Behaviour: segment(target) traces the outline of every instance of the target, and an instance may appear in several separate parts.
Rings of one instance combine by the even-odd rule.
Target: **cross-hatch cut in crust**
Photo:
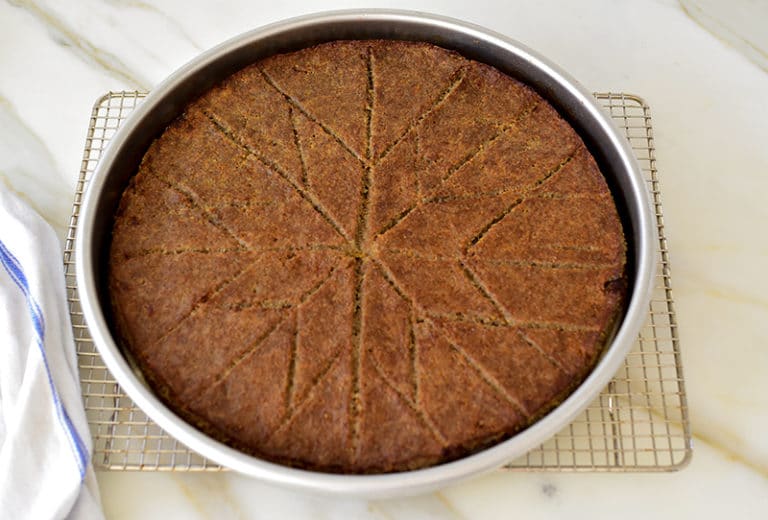
[[[622,305],[625,247],[620,221],[607,185],[581,139],[547,102],[526,86],[488,66],[428,44],[387,41],[339,41],[261,60],[228,78],[195,101],[149,148],[117,211],[110,254],[110,287],[117,332],[164,401],[210,435],[269,460],[311,469],[357,473],[402,471],[454,459],[512,436],[558,403],[589,372]]]

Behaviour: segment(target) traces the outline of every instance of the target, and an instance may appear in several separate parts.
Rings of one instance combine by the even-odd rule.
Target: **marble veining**
[[[681,0],[681,5],[690,18],[716,36],[734,47],[763,69],[768,71],[768,30],[766,26],[768,22],[768,3],[754,0],[732,0],[725,2],[714,0]]]
[[[521,40],[559,63],[592,90],[634,91],[647,99],[652,109],[683,357],[696,450],[690,468],[675,474],[617,474],[496,473],[431,494],[397,500],[373,501],[310,496],[267,485],[235,474],[99,473],[99,479],[107,518],[443,518],[556,518],[576,512],[592,518],[645,518],[663,509],[669,516],[759,518],[768,510],[768,382],[763,373],[768,363],[767,277],[763,274],[768,255],[768,208],[764,201],[768,188],[768,103],[768,38],[765,3],[747,1],[675,0],[635,3],[520,0],[512,3],[493,0],[476,1],[394,0],[386,5],[434,12],[471,21]],[[353,0],[265,3],[234,0],[212,4],[165,0],[85,0],[78,2],[14,0],[0,3],[0,181],[27,200],[64,237],[91,107],[95,99],[108,90],[150,89],[174,70],[205,49],[239,33],[279,19],[320,10],[365,6]]]
[[[62,196],[69,188],[63,176],[59,173],[48,147],[32,129],[28,127],[15,111],[12,104],[0,94],[0,128],[2,132],[0,140],[0,182],[17,194],[47,220],[53,226],[59,237],[63,237],[72,205],[70,200]]]
[[[57,44],[68,48],[87,63],[102,69],[111,76],[137,89],[147,89],[150,83],[146,79],[137,77],[117,56],[96,46],[84,36],[76,31],[54,12],[41,3],[25,0],[14,0],[11,4],[26,11],[46,27],[52,40]]]

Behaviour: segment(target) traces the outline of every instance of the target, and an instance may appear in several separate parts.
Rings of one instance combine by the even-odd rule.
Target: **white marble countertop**
[[[768,513],[768,408],[768,278],[762,272],[768,258],[768,204],[768,102],[768,4],[743,0],[728,3],[705,0],[629,2],[512,1],[475,0],[471,2],[412,0],[377,5],[430,11],[478,23],[524,42],[566,68],[589,89],[634,92],[646,98],[652,109],[681,341],[695,446],[693,461],[687,469],[673,474],[612,474],[496,473],[427,496],[387,501],[344,500],[308,496],[276,488],[231,473],[201,475],[100,472],[98,478],[108,519],[160,518],[510,518],[610,517],[647,518],[653,513],[682,518],[765,518]],[[181,0],[39,1],[0,2],[0,181],[29,201],[63,236],[77,179],[90,109],[95,99],[108,90],[149,89],[197,53],[241,32],[283,18],[321,10],[375,5],[352,1],[250,2],[245,0],[194,3]]]

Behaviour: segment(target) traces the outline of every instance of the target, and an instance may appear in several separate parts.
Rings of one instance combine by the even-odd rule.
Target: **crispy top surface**
[[[429,44],[386,41],[339,41],[265,59],[231,76],[194,102],[152,145],[122,198],[114,223],[109,276],[115,323],[123,344],[135,356],[154,388],[176,411],[222,441],[271,460],[325,471],[376,472],[412,469],[458,457],[512,435],[551,408],[590,370],[622,303],[625,248],[621,224],[609,190],[595,162],[574,130],[536,92],[493,68]]]

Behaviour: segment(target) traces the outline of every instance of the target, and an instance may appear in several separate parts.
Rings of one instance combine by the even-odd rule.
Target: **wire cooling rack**
[[[685,467],[691,456],[691,436],[671,286],[671,279],[649,107],[641,98],[630,94],[596,93],[596,97],[628,139],[645,175],[657,218],[659,259],[655,286],[646,323],[624,365],[596,400],[571,424],[545,443],[504,467],[508,471],[672,471]],[[75,276],[74,243],[81,201],[89,179],[115,131],[146,94],[140,91],[107,93],[94,103],[65,246],[64,261],[69,307],[78,355],[83,399],[94,443],[93,463],[98,469],[157,471],[219,471],[224,469],[192,451],[162,430],[126,396],[107,369],[93,343],[80,307]]]

